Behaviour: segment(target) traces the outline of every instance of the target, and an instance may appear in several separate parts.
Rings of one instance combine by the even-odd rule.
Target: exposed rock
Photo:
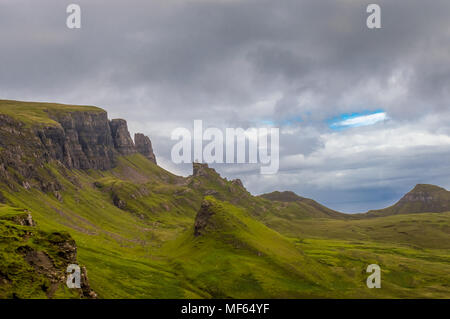
[[[97,294],[91,289],[88,278],[86,266],[82,266],[81,269],[81,285],[82,295],[87,298],[94,299],[98,298],[97,297]]]
[[[62,126],[60,127],[49,127],[44,130],[41,140],[45,141],[52,157],[55,157],[65,164],[68,168],[88,169],[92,168],[97,169],[108,169],[114,166],[114,146],[106,111],[100,112],[66,112],[51,116]]]
[[[54,234],[52,241],[51,239],[52,244],[58,247],[58,255],[63,259],[64,259],[67,264],[77,264],[77,247],[75,242],[70,236],[68,237],[65,235],[57,232],[52,234]]]
[[[232,179],[232,184],[242,188],[244,188],[244,186],[241,180],[239,179],[234,179],[233,181]]]
[[[19,225],[24,226],[29,226],[33,227],[37,225],[36,224],[32,217],[32,215],[28,212],[26,211],[22,214],[14,215],[11,219],[13,222]]]
[[[126,206],[126,202],[121,199],[120,198],[117,194],[113,194],[113,204],[120,209],[125,209],[127,205]]]
[[[149,138],[150,137],[148,137],[141,133],[136,133],[134,137],[135,146],[138,152],[145,156],[146,157],[151,161],[156,164],[156,158],[153,152],[152,144]]]
[[[45,273],[51,276],[51,277],[55,277],[57,272],[53,263],[50,258],[45,252],[41,251],[36,251],[29,246],[21,246],[20,250],[24,255],[25,260],[32,266],[40,273]]]
[[[424,213],[438,213],[450,211],[450,192],[443,188],[434,185],[424,184],[417,184],[412,190],[405,195],[395,204],[387,208],[379,210],[373,210],[361,215],[365,215],[370,217],[394,215],[399,214]]]
[[[194,162],[193,165],[193,176],[206,176],[207,174],[208,164],[204,163],[206,164],[198,163]]]
[[[54,195],[58,201],[62,202],[62,198],[63,200],[62,196],[59,191],[54,191]]]
[[[49,124],[29,126],[5,114],[0,114],[0,179],[13,190],[17,190],[20,185],[26,189],[37,188],[45,192],[61,191],[62,187],[50,169],[44,164],[53,161],[60,163],[62,168],[73,169],[93,169],[106,170],[115,167],[118,155],[128,155],[140,152],[150,160],[156,163],[150,139],[142,134],[136,134],[137,148],[129,134],[126,121],[121,119],[109,121],[106,112],[100,109],[84,111],[76,110],[77,111],[65,110],[63,106],[58,112],[45,110],[49,113]],[[42,170],[46,170],[46,174],[42,174]],[[75,179],[73,184],[78,184]]]
[[[206,228],[208,224],[208,222],[211,216],[214,215],[214,211],[211,208],[211,204],[208,200],[203,200],[201,207],[198,213],[197,214],[194,225],[194,235],[196,236],[200,236]]]
[[[53,247],[48,251],[54,251],[51,255],[46,251],[42,250],[38,250],[26,244],[17,248],[16,252],[22,255],[24,259],[37,273],[46,277],[49,281],[50,285],[42,288],[50,299],[61,285],[65,285],[68,277],[67,266],[73,264],[77,265],[77,247],[75,241],[66,233],[54,232],[56,233],[49,233],[47,238],[48,244]],[[86,268],[83,266],[79,267],[81,272],[79,293],[82,298],[97,298],[96,294],[91,288],[88,280]],[[40,231],[36,230],[36,232],[29,232],[27,236],[33,236]],[[41,236],[40,241],[44,240]]]
[[[217,172],[213,168],[209,168],[208,164],[206,163],[200,163],[194,162],[193,165],[193,176],[196,177],[202,176],[205,177],[211,175],[216,175],[220,177]]]
[[[71,264],[78,264],[77,259],[77,247],[75,241],[68,235],[61,233],[53,233],[54,235],[50,241],[53,245],[58,246],[58,256],[65,261],[66,267]],[[82,266],[80,268],[81,272],[80,289],[81,296],[85,298],[97,298],[97,294],[92,290],[89,284],[86,267]],[[67,273],[65,267],[63,270],[63,276],[61,276],[61,272],[57,270],[54,274],[54,282],[60,282],[62,278],[63,284],[66,284],[67,278]]]
[[[133,154],[137,152],[135,146],[128,130],[127,123],[124,119],[114,119],[110,121],[111,132],[115,148],[120,154],[124,155],[128,155]]]
[[[70,113],[55,115],[54,119],[60,125],[50,124],[43,126],[34,126],[28,127],[17,121],[5,115],[0,115],[0,179],[13,189],[18,188],[13,184],[17,183],[27,189],[35,187],[45,192],[51,192],[61,190],[61,186],[50,169],[45,167],[45,163],[52,161],[63,164],[66,168],[89,169],[107,169],[114,166],[114,149],[105,112],[74,112]],[[15,133],[20,130],[20,134]]]

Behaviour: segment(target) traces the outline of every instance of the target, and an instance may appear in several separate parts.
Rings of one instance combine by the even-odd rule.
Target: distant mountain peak
[[[450,192],[445,189],[435,185],[427,184],[417,184],[413,189],[402,197],[396,205],[400,205],[408,203],[413,203],[415,202],[423,204],[423,208],[429,207],[430,212],[449,210],[450,208],[448,205],[449,196]]]

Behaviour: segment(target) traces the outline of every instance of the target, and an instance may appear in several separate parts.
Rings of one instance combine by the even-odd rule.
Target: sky
[[[66,1],[0,0],[0,98],[73,104],[96,105],[107,110],[110,118],[125,118],[131,132],[143,132],[151,138],[159,165],[175,173],[186,176],[193,172],[190,164],[173,164],[170,155],[172,146],[171,133],[177,127],[192,128],[194,120],[199,119],[208,127],[226,128],[271,126],[280,128],[280,170],[276,175],[261,175],[256,164],[213,164],[222,177],[241,179],[250,192],[257,194],[278,190],[290,190],[340,211],[353,213],[386,207],[394,203],[418,183],[431,183],[450,189],[450,11],[450,1],[399,0],[395,1],[323,0],[154,0],[150,1],[72,0],[81,7],[81,29],[67,29]],[[381,6],[381,29],[368,29],[366,8],[372,2]]]

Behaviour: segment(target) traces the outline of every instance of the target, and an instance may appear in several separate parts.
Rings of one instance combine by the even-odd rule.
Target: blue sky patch
[[[337,117],[331,119],[327,121],[331,129],[336,130],[341,130],[341,129],[357,127],[373,125],[377,123],[382,122],[388,119],[387,113],[383,110],[374,110],[376,111],[371,111],[357,112],[349,114],[343,114]]]

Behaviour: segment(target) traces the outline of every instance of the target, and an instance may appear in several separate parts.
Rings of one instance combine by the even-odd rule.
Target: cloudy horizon
[[[290,190],[337,210],[350,213],[382,208],[391,205],[418,183],[429,183],[450,189],[450,39],[450,1],[438,0],[428,3],[417,0],[402,1],[296,0],[179,0],[129,1],[83,0],[75,1],[82,9],[82,27],[78,31],[66,28],[66,3],[59,1],[1,0],[0,5],[0,98],[100,106],[108,111],[109,118],[126,118],[131,133],[142,132],[151,138],[159,165],[177,174],[187,175],[193,172],[189,164],[175,165],[170,158],[172,130],[178,127],[192,128],[194,120],[200,119],[209,127],[280,127],[280,169],[277,175],[260,175],[258,165],[212,164],[223,177],[240,179],[252,194]],[[366,27],[366,6],[374,1],[382,8],[382,29],[371,30]]]

